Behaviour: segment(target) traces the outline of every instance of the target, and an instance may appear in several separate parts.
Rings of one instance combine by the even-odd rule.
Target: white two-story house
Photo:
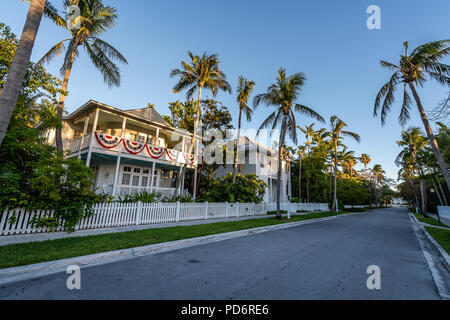
[[[254,173],[268,185],[264,197],[264,202],[276,202],[278,162],[278,152],[265,146],[254,140],[245,136],[240,138],[238,145],[239,154],[238,167],[238,172],[244,175]],[[290,162],[282,160],[281,183],[281,202],[286,202],[290,200],[291,196],[291,171]],[[229,172],[233,172],[233,164],[224,164],[215,171],[216,177],[220,178],[224,176]]]
[[[91,100],[63,119],[63,126],[62,133],[64,150],[70,150],[69,157],[78,157],[95,171],[95,186],[97,192],[112,195],[116,198],[140,191],[155,192],[169,198],[174,192],[179,170],[186,162],[189,174],[185,175],[180,185],[182,195],[188,192],[188,184],[183,180],[187,176],[195,180],[196,174],[192,174],[197,169],[197,157],[186,154],[192,140],[192,136],[189,132],[172,127],[152,108],[145,108],[129,110],[123,110],[95,101]],[[44,133],[48,143],[55,144],[55,130]]]

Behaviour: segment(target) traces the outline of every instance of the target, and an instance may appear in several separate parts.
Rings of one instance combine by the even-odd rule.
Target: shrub
[[[137,192],[130,195],[125,195],[124,198],[119,197],[119,202],[126,203],[134,203],[139,201],[145,203],[149,203],[158,202],[160,198],[160,194],[154,193],[155,192],[149,193],[145,191],[141,191],[143,192]]]
[[[248,203],[252,202],[259,203],[263,200],[263,198],[267,184],[256,176],[256,174],[250,174],[244,175],[238,174],[236,178],[236,183],[232,184],[233,174],[230,172],[221,179],[211,179],[210,185],[204,191],[199,198],[199,201],[218,202],[233,202]]]

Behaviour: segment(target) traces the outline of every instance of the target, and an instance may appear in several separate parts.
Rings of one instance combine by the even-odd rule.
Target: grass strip
[[[448,229],[448,226],[442,223],[431,217],[426,217],[421,214],[419,214],[413,213],[416,218],[417,218],[419,222],[426,223],[432,225],[444,227],[447,227]]]
[[[59,239],[0,246],[0,268],[4,268],[31,264],[97,253],[142,246],[171,241],[191,238],[234,231],[305,220],[320,218],[344,214],[349,212],[341,212],[337,214],[330,212],[319,212],[310,214],[298,215],[293,215],[289,221],[285,216],[280,221],[273,218],[259,218],[236,221],[218,222],[214,223],[149,229],[87,236],[63,238]]]
[[[425,226],[425,228],[431,235],[443,248],[449,255],[450,253],[450,230],[441,229],[437,228],[429,227]]]

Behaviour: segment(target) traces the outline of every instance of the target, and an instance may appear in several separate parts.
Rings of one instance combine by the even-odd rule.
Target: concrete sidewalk
[[[72,233],[62,232],[53,232],[29,234],[10,235],[6,236],[0,236],[0,246],[5,246],[5,245],[22,243],[44,241],[64,238],[88,236],[94,235],[114,233],[148,229],[157,228],[161,228],[179,226],[184,226],[206,224],[221,222],[238,221],[244,220],[265,218],[274,217],[274,215],[260,215],[256,216],[249,216],[233,218],[225,218],[202,220],[198,220],[178,222],[154,224],[141,225],[105,228],[78,230]],[[314,211],[310,212],[295,213],[298,215],[323,212],[328,212],[326,211]],[[286,214],[282,215],[286,217]]]

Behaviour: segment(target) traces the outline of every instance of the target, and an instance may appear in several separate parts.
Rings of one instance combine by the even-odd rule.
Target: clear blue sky
[[[363,0],[327,1],[262,1],[246,0],[208,1],[200,0],[194,1],[132,0],[124,1],[104,0],[104,3],[116,7],[121,15],[115,28],[102,37],[121,51],[130,63],[122,68],[122,83],[120,87],[109,89],[103,82],[100,73],[92,66],[83,52],[77,60],[69,83],[69,95],[66,101],[67,111],[71,112],[91,98],[122,109],[145,107],[150,101],[161,114],[168,114],[168,102],[186,98],[184,94],[173,95],[172,88],[176,80],[169,78],[170,71],[179,65],[180,61],[187,58],[187,50],[197,53],[218,53],[222,68],[235,91],[238,76],[243,75],[256,82],[255,93],[262,93],[274,80],[279,67],[285,67],[288,73],[304,72],[308,79],[298,102],[312,107],[327,119],[335,113],[347,122],[350,130],[358,132],[362,139],[360,144],[349,140],[345,142],[359,156],[363,151],[372,157],[372,164],[378,163],[382,165],[390,177],[396,179],[398,169],[393,162],[400,149],[394,144],[402,129],[397,120],[400,104],[394,106],[385,127],[381,127],[380,120],[372,117],[374,99],[378,90],[388,79],[390,73],[379,66],[380,59],[398,63],[403,41],[409,41],[411,48],[429,41],[450,38],[450,0],[403,0],[367,1]],[[53,45],[68,35],[43,18],[31,60],[36,61]],[[18,0],[3,0],[0,21],[10,26],[20,36],[29,6]],[[446,96],[447,89],[429,81],[419,92],[426,109],[431,109]],[[371,3],[381,7],[381,30],[370,30],[366,28],[367,8]],[[238,112],[233,91],[232,95],[220,93],[217,98],[229,108],[236,126]],[[244,122],[243,128],[257,128],[272,110],[262,105],[251,123]],[[62,60],[58,58],[47,67],[49,71],[58,76]],[[412,109],[412,118],[408,125],[422,125],[416,109]],[[313,121],[298,115],[297,122],[303,126]],[[60,9],[62,0],[51,0]]]

